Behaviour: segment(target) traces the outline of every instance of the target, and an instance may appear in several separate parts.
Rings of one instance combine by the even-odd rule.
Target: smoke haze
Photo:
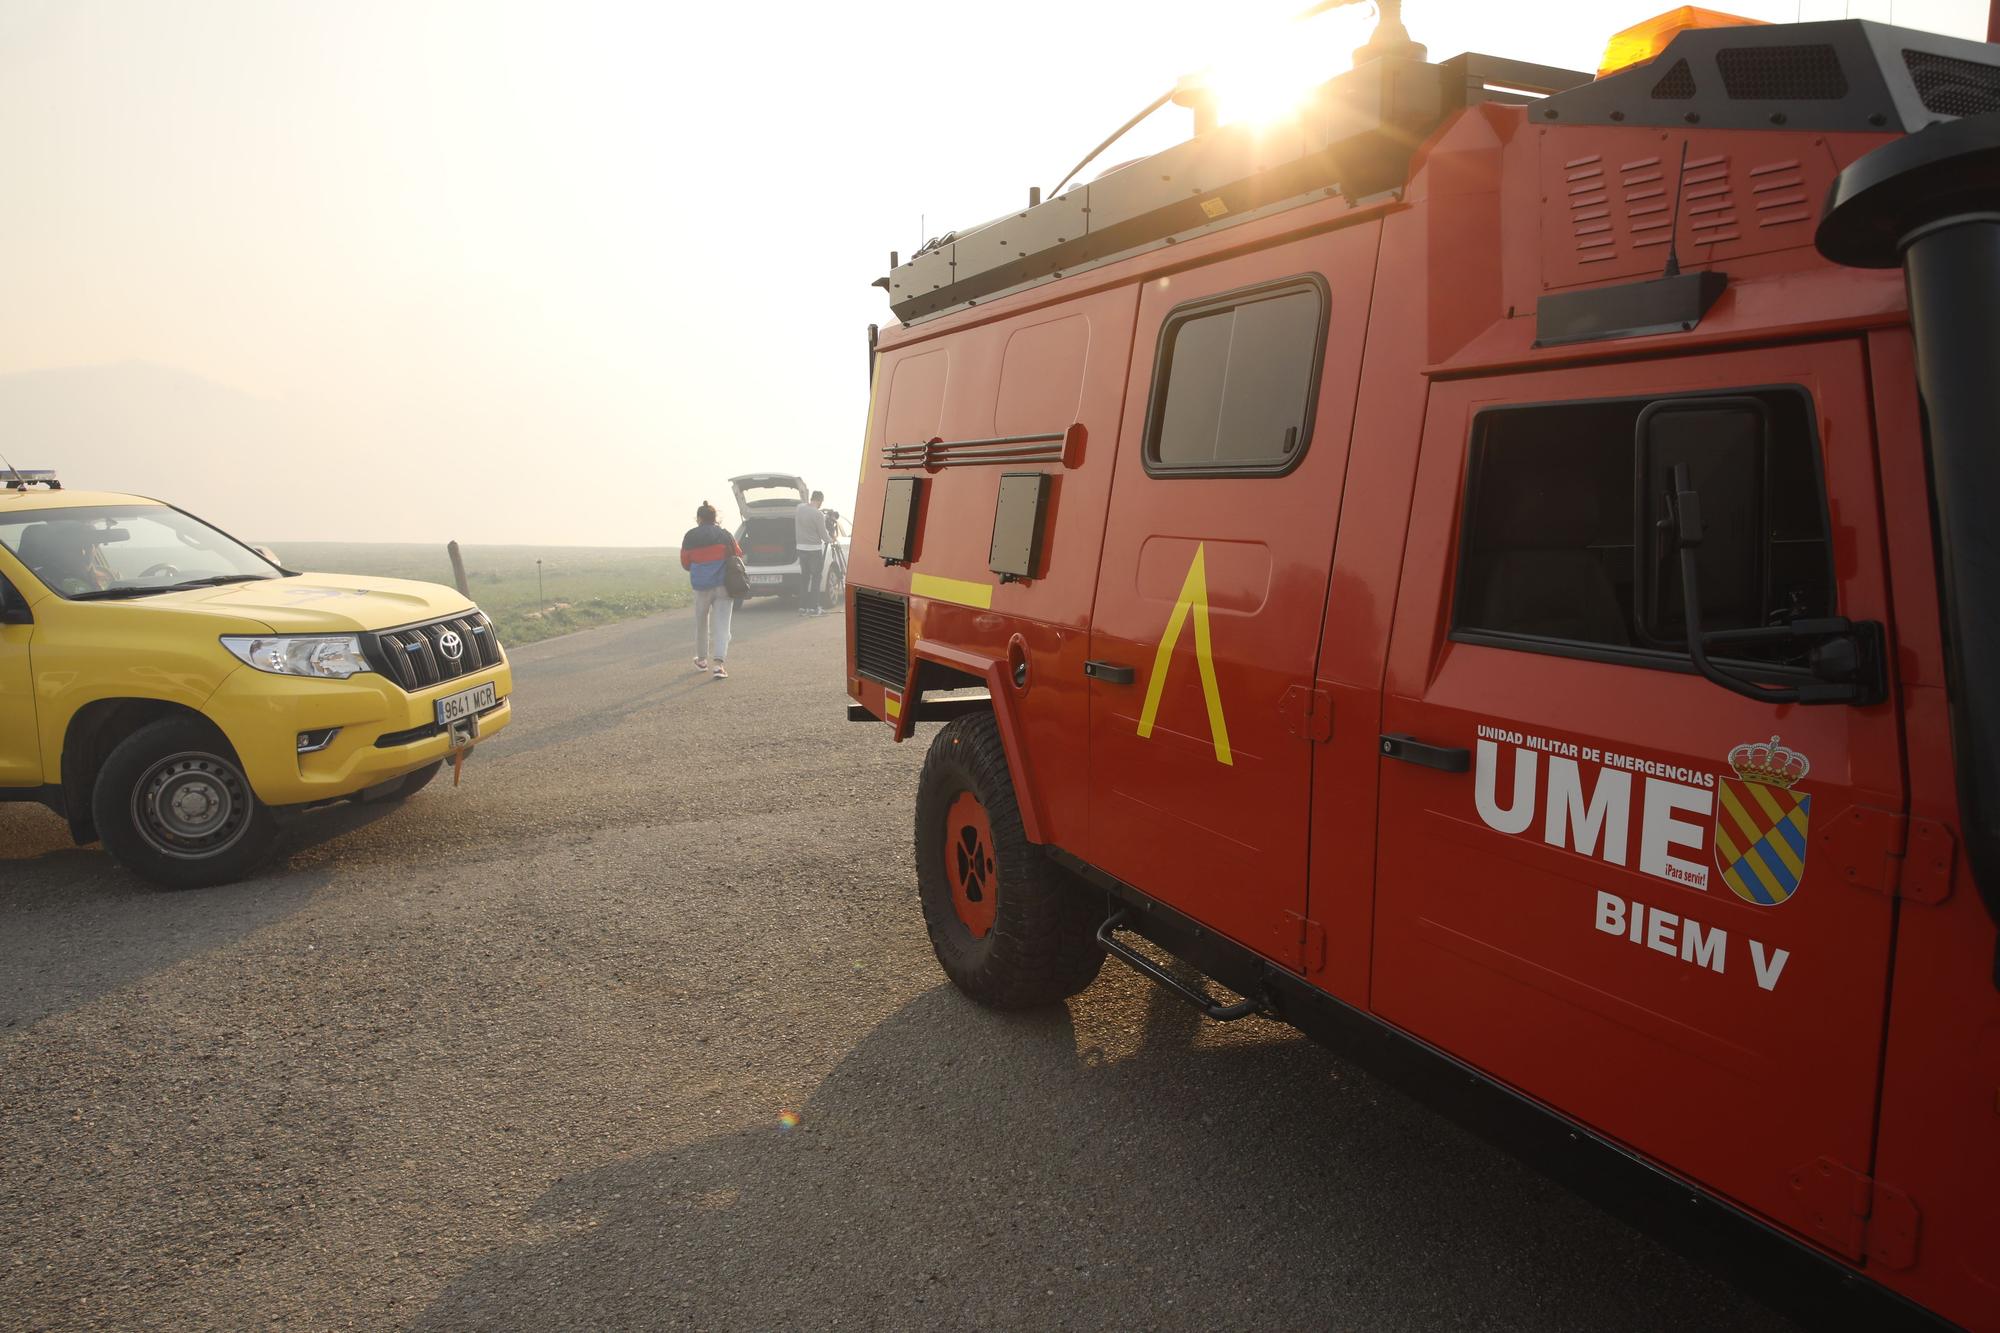
[[[158,494],[254,539],[662,544],[676,541],[703,497],[728,508],[726,476],[755,469],[797,471],[847,509],[866,409],[865,325],[890,319],[874,280],[893,249],[1006,212],[1172,82],[1302,1],[910,6],[423,3],[197,0],[171,5],[85,0],[0,0],[0,159],[10,203],[0,216],[0,449],[21,466],[57,466],[73,484]],[[1469,48],[1588,69],[1613,31],[1669,4],[1554,0],[1525,10],[1408,0],[1406,21],[1437,58]],[[1982,36],[1979,0],[1902,0],[1898,22]],[[1337,73],[1370,24],[1357,10],[1310,28]],[[1117,162],[1184,137],[1186,113],[1168,110],[1106,156]],[[1838,17],[1841,4],[1736,5],[1762,18]],[[1844,6],[1856,16],[1889,18],[1887,2]]]

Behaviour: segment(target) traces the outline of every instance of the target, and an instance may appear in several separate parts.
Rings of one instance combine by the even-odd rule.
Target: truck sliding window
[[[1707,632],[1744,630],[1837,613],[1825,494],[1810,399],[1799,389],[1779,388],[1671,399],[1680,407],[1715,401],[1712,428],[1700,429],[1705,413],[1684,414],[1690,426],[1664,446],[1639,440],[1641,416],[1658,398],[1562,403],[1487,410],[1472,425],[1452,637],[1514,648],[1686,668],[1678,556],[1660,522],[1664,468],[1685,463],[1699,495],[1707,533],[1696,554]],[[1804,664],[1797,644],[1770,644],[1732,649],[1730,656],[1780,668]],[[1745,404],[1761,410],[1764,430],[1730,429]]]
[[[1145,468],[1152,475],[1199,476],[1286,473],[1300,461],[1308,444],[1325,337],[1329,301],[1325,285],[1316,277],[1304,276],[1195,302],[1170,312],[1161,330],[1146,433]]]

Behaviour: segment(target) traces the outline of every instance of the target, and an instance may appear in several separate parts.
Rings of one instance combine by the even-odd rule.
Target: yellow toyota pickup
[[[78,843],[100,839],[121,864],[164,887],[192,887],[225,882],[248,873],[268,851],[281,818],[293,810],[344,798],[399,801],[423,787],[444,764],[510,722],[511,671],[488,617],[451,588],[404,580],[298,573],[176,507],[137,496],[65,491],[53,474],[0,467],[0,800],[39,801],[66,818]]]

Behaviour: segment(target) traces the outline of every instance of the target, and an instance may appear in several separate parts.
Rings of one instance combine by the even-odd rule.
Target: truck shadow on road
[[[530,1211],[538,1242],[493,1253],[464,1273],[430,1307],[422,1326],[538,1329],[580,1325],[772,1328],[882,1325],[967,1327],[1777,1328],[1788,1324],[1725,1280],[1606,1218],[1587,1201],[1287,1029],[1257,1019],[1219,1034],[1175,1002],[1107,978],[1063,1010],[1028,1016],[993,1015],[940,986],[879,1024],[802,1106],[797,1129],[770,1126],[700,1140],[559,1181]]]

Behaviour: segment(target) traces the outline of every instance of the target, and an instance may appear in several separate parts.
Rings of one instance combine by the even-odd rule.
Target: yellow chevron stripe
[[[990,584],[917,572],[911,575],[911,593],[915,595],[983,610],[991,607],[993,588]]]
[[[1234,765],[1213,657],[1205,567],[1205,545],[1199,543],[1157,650],[1136,730],[1140,738],[1151,738],[1174,649],[1184,626],[1192,617],[1198,670],[1216,759],[1222,765]]]

